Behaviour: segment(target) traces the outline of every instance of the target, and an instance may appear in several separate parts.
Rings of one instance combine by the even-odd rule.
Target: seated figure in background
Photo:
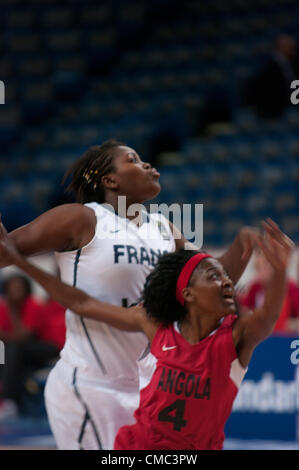
[[[241,296],[240,301],[241,309],[245,310],[247,309],[251,310],[260,307],[264,301],[264,297],[265,287],[271,275],[271,267],[261,252],[256,256],[255,263],[255,276],[244,295]],[[293,280],[289,279],[288,281],[286,293],[284,301],[278,321],[277,321],[274,329],[274,333],[290,333],[288,334],[299,332],[299,287]]]
[[[24,380],[27,374],[46,365],[50,360],[58,357],[60,349],[63,345],[63,338],[65,333],[64,324],[59,320],[64,314],[64,309],[54,308],[52,303],[48,302],[44,305],[32,295],[31,284],[27,278],[18,274],[14,274],[3,282],[2,291],[3,297],[0,302],[0,339],[5,343],[5,364],[0,366],[0,420],[17,415],[22,405],[22,396]],[[52,316],[52,311],[57,312]],[[54,327],[59,323],[59,328]]]

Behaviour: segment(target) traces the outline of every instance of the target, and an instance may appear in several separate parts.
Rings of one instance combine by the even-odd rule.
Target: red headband
[[[187,261],[187,262],[182,269],[178,278],[176,286],[176,298],[179,303],[183,306],[185,301],[183,295],[182,296],[182,291],[188,284],[192,274],[196,267],[200,262],[202,259],[209,257],[213,257],[209,254],[199,253],[197,253]]]

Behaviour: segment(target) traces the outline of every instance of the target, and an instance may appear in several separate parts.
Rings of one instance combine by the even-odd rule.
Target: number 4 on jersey
[[[180,431],[183,426],[184,428],[187,424],[187,420],[183,419],[185,408],[186,401],[184,400],[176,400],[173,404],[167,407],[166,407],[160,411],[158,416],[158,420],[162,422],[168,422],[173,423],[173,429],[177,431]]]

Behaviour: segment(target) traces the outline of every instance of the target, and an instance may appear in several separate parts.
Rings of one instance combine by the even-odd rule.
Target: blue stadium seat
[[[157,157],[162,165],[162,198],[168,202],[205,202],[207,214],[206,243],[228,243],[238,224],[255,223],[266,214],[276,216],[296,235],[295,215],[298,210],[299,162],[299,107],[290,106],[281,120],[265,121],[257,117],[251,109],[239,106],[240,82],[265,60],[277,24],[282,24],[285,30],[297,35],[296,4],[292,1],[269,7],[259,0],[237,2],[239,8],[232,10],[233,1],[191,2],[174,7],[170,0],[157,1],[149,3],[117,0],[110,4],[99,4],[94,0],[78,0],[67,7],[54,0],[33,0],[26,5],[18,0],[2,0],[0,21],[3,53],[0,60],[1,78],[5,83],[7,104],[0,112],[0,139],[3,150],[0,168],[2,175],[14,174],[39,193],[46,208],[49,186],[88,146],[116,136],[135,148],[145,159],[152,157],[149,143],[162,134],[170,136],[169,141],[176,144],[176,149],[166,149]],[[210,92],[216,103],[226,95],[228,107],[234,112],[228,126],[210,128],[206,135],[197,137],[191,135],[200,132],[195,111],[200,112]],[[24,193],[15,189],[7,196],[11,203]],[[45,184],[44,194],[39,186],[38,180]],[[267,15],[268,25],[264,22],[263,15]]]

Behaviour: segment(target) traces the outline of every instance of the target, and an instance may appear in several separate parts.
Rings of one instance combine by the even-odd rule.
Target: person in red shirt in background
[[[57,346],[59,351],[63,348],[65,341],[66,336],[65,317],[65,309],[59,304],[50,298],[48,298],[45,304],[42,305],[43,309],[43,323],[42,321],[43,327],[40,332],[42,340],[46,342],[52,343]]]
[[[268,282],[271,275],[271,268],[269,264],[262,253],[259,252],[256,257],[255,262],[255,266],[256,276],[247,290],[245,294],[241,295],[239,299],[241,310],[251,310],[259,307],[263,304],[265,287]],[[290,333],[299,332],[299,287],[293,280],[289,279],[287,286],[286,294],[279,318],[275,326],[273,333]]]
[[[44,366],[50,360],[59,356],[59,352],[63,345],[65,336],[64,315],[64,309],[50,300],[44,305],[32,296],[30,280],[23,276],[15,274],[3,281],[3,297],[0,302],[0,338],[5,344],[5,364],[0,366],[0,420],[17,415],[22,403],[22,384],[27,373]]]

